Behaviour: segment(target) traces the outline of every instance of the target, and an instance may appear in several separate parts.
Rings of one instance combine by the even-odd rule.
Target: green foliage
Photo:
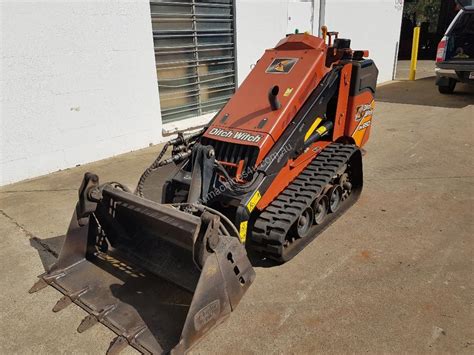
[[[413,14],[417,15],[416,16],[417,23],[429,22],[431,27],[436,25],[438,21],[438,17],[440,10],[441,0],[416,0],[411,2],[405,1],[404,12],[409,18],[413,18]]]

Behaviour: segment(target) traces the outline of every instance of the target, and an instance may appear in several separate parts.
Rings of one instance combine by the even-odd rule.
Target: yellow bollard
[[[413,37],[412,51],[411,58],[411,63],[410,67],[409,80],[415,80],[416,74],[418,56],[418,52],[420,33],[420,27],[416,27],[414,28]]]

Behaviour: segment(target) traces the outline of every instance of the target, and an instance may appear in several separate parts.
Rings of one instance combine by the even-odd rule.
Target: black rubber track
[[[255,221],[252,229],[251,242],[251,248],[267,257],[280,262],[288,261],[300,251],[351,206],[358,200],[362,187],[362,171],[361,160],[350,163],[356,152],[360,155],[360,151],[356,146],[336,143],[332,143],[323,150],[306,168],[259,216]],[[323,192],[325,187],[330,183],[338,172],[343,168],[346,163],[350,169],[359,169],[360,182],[354,185],[350,195],[342,204],[336,213],[330,213],[322,225],[314,225],[307,237],[293,240],[288,246],[284,246],[289,230],[304,210],[311,205],[316,198]],[[351,166],[355,164],[361,164],[357,167]]]

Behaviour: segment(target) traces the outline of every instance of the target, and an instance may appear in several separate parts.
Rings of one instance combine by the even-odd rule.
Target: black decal
[[[277,58],[273,60],[273,61],[268,68],[267,67],[266,73],[287,74],[289,73],[297,62],[299,60],[296,58]]]

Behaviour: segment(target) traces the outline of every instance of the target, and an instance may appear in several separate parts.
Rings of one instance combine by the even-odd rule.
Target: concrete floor
[[[357,204],[289,263],[271,268],[256,268],[257,278],[233,315],[192,350],[196,354],[221,353],[337,353],[356,352],[424,353],[431,352],[474,353],[474,173],[474,150],[472,139],[474,132],[474,89],[461,85],[454,96],[438,95],[433,78],[412,82],[400,82],[380,87],[373,130],[365,158],[365,189]],[[81,335],[74,330],[86,313],[77,307],[69,307],[58,314],[49,311],[61,295],[50,287],[30,296],[28,290],[45,266],[53,262],[58,253],[75,203],[78,186],[85,171],[97,172],[103,181],[118,180],[130,186],[135,184],[142,170],[155,158],[159,146],[0,188],[0,289],[0,353],[104,353],[113,335],[105,326],[96,326]],[[129,346],[124,353],[135,353]]]
[[[417,62],[416,77],[417,80],[434,76],[435,74],[435,60],[420,60]],[[398,60],[397,65],[395,79],[398,80],[408,80],[409,76],[411,60]]]

